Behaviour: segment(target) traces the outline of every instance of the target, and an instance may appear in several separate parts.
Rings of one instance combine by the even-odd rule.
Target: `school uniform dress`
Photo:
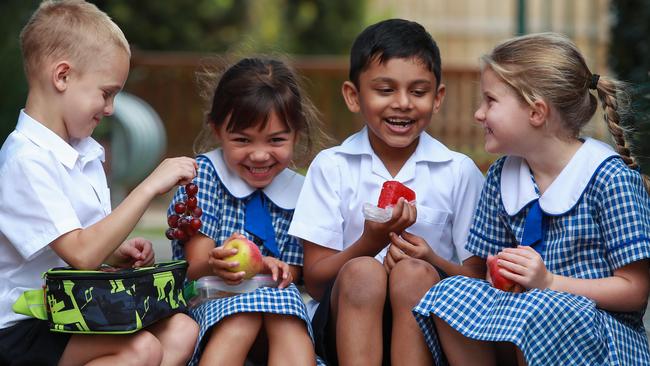
[[[111,212],[110,195],[102,165],[104,158],[104,151],[100,144],[89,137],[69,144],[49,129],[21,110],[15,130],[6,138],[0,153],[0,331],[29,322],[46,324],[46,321],[36,320],[13,312],[12,305],[24,291],[43,287],[42,274],[51,268],[67,265],[48,245],[62,235],[73,230],[87,227],[99,221]],[[34,364],[51,362],[56,363],[66,344],[68,335],[50,335],[46,325],[40,328],[44,343],[33,350],[28,351],[28,343],[40,341],[35,338],[24,338],[18,345],[10,345],[8,340],[0,337],[0,361],[9,352],[20,352],[21,347],[35,358],[24,362]],[[9,331],[16,334],[16,327]],[[30,337],[37,336],[31,332]],[[53,344],[59,341],[58,347]]]
[[[523,159],[515,157],[501,158],[491,167],[470,233],[467,246],[469,251],[482,258],[496,254],[504,248],[530,242],[541,255],[548,270],[557,275],[586,279],[610,277],[616,269],[637,261],[650,258],[650,200],[644,188],[640,174],[628,168],[621,159],[609,146],[592,139],[587,139],[544,194],[540,196],[529,168]],[[497,290],[483,280],[457,276],[446,279],[430,289],[413,311],[437,364],[445,363],[430,314],[434,314],[465,336],[477,340],[511,342],[521,349],[529,365],[650,365],[650,353],[642,319],[644,310],[626,313],[607,311],[596,307],[595,302],[586,297],[557,291],[534,289],[518,294]]]
[[[305,178],[287,168],[273,179],[271,184],[262,190],[262,203],[269,211],[275,234],[275,240],[279,255],[275,255],[254,235],[246,231],[246,207],[257,190],[248,185],[237,175],[228,170],[220,148],[197,157],[198,169],[195,181],[199,189],[197,196],[199,206],[203,211],[201,232],[215,241],[216,246],[222,245],[234,232],[238,232],[259,245],[263,256],[274,256],[290,265],[302,266],[303,260],[302,247],[298,241],[287,233],[298,193]],[[197,364],[208,339],[203,337],[212,327],[224,318],[234,314],[248,312],[259,312],[294,316],[304,320],[311,337],[312,331],[306,309],[299,291],[292,283],[288,288],[282,289],[264,287],[245,294],[208,301],[190,309],[190,314],[200,326],[199,341],[189,365]],[[184,259],[182,244],[175,240],[172,243],[173,258]],[[176,193],[169,209],[169,214],[173,213],[173,203],[184,198],[184,188],[180,188]]]
[[[464,248],[471,220],[484,180],[482,173],[467,156],[450,150],[425,132],[421,133],[417,148],[395,177],[390,174],[370,145],[367,127],[350,136],[340,145],[320,152],[310,165],[288,234],[340,252],[357,241],[362,234],[365,220],[362,210],[364,203],[376,204],[383,184],[386,180],[398,180],[416,192],[417,222],[407,229],[411,233],[423,237],[436,253],[447,260],[459,263],[471,255]],[[386,247],[375,258],[383,263],[389,242]],[[308,304],[312,317],[318,303],[313,301]]]

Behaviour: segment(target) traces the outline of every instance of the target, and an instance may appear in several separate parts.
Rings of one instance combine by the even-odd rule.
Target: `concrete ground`
[[[163,261],[171,259],[171,249],[169,240],[163,235],[167,227],[166,216],[166,212],[168,201],[159,201],[161,202],[154,201],[144,215],[137,225],[133,235],[144,237],[152,241],[156,255],[156,261]],[[644,324],[650,339],[650,303],[644,316]]]

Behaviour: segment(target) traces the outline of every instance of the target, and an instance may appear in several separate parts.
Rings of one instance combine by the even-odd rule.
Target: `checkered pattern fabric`
[[[233,314],[249,312],[261,312],[279,314],[290,316],[295,316],[305,321],[310,335],[313,340],[313,334],[309,318],[307,314],[306,309],[301,297],[299,290],[293,284],[286,289],[268,288],[260,288],[253,292],[206,302],[194,308],[190,308],[190,315],[196,320],[200,327],[199,340],[197,347],[189,364],[194,365],[198,364],[201,353],[207,341],[203,337],[208,330],[224,318]]]
[[[213,239],[219,245],[225,242],[233,232],[238,232],[244,235],[250,240],[258,244],[263,256],[272,256],[272,253],[262,246],[258,239],[244,230],[245,218],[245,207],[248,197],[241,199],[237,198],[230,194],[221,181],[217,171],[207,157],[199,155],[197,159],[198,169],[195,181],[199,189],[197,196],[198,204],[203,211],[201,233]],[[276,243],[281,254],[279,259],[290,265],[302,266],[303,260],[302,247],[296,238],[287,233],[293,214],[293,210],[285,210],[275,205],[271,200],[267,199],[264,203],[268,205],[276,235]],[[172,243],[172,253],[174,259],[184,259],[182,244],[174,239]],[[185,195],[184,187],[179,187],[168,209],[168,214],[173,214],[173,203],[182,200]]]
[[[190,314],[200,325],[199,342],[189,365],[198,364],[202,348],[207,340],[202,337],[211,327],[225,317],[241,312],[262,312],[295,316],[305,321],[310,335],[313,339],[310,321],[299,290],[292,284],[288,289],[261,288],[253,292],[236,296],[213,300],[191,309]],[[264,257],[273,255],[262,246],[258,239],[244,230],[245,218],[245,206],[248,198],[239,199],[231,195],[220,180],[218,173],[208,158],[203,156],[197,156],[198,167],[197,176],[194,181],[199,189],[197,196],[199,207],[203,209],[201,233],[213,239],[219,245],[227,240],[233,232],[243,233],[249,240],[257,243]],[[303,258],[302,248],[297,239],[286,234],[294,211],[282,209],[269,200],[265,200],[271,215],[281,260],[291,265],[302,266]],[[184,259],[183,244],[173,239],[172,244],[173,259]],[[167,214],[173,214],[173,203],[182,200],[185,194],[184,187],[180,187],[175,194]],[[320,359],[317,364],[323,364]]]
[[[445,363],[430,315],[435,314],[464,335],[475,339],[512,342],[522,349],[529,365],[650,365],[650,351],[642,321],[643,311],[628,313],[607,312],[596,307],[594,302],[586,297],[546,290],[532,290],[518,295],[494,289],[486,281],[453,276],[433,287],[413,310],[430,348],[440,365]],[[563,215],[544,217],[544,238],[546,248],[543,258],[548,269],[558,275],[589,279],[611,276],[614,270],[636,261],[650,258],[650,199],[645,191],[639,174],[627,168],[619,157],[604,161],[598,169],[576,205]],[[514,246],[521,241],[528,206],[512,217],[507,215],[501,202],[500,177],[503,160],[499,160],[491,168],[479,203],[467,246],[469,251],[484,258],[489,254],[495,254],[505,247]]]

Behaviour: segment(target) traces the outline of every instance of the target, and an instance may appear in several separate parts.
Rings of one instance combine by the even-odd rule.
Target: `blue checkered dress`
[[[202,350],[208,340],[202,338],[210,328],[224,318],[237,313],[248,312],[263,312],[295,316],[305,321],[310,335],[313,337],[310,321],[299,291],[294,284],[285,289],[262,288],[250,293],[206,302],[190,310],[190,314],[200,326],[199,341],[189,365],[198,364]],[[199,189],[197,196],[199,207],[203,209],[201,233],[213,239],[217,243],[224,243],[234,231],[241,233],[251,240],[259,244],[259,240],[244,230],[246,198],[240,199],[230,194],[220,179],[218,173],[208,158],[201,155],[197,157],[198,169],[195,181]],[[303,256],[302,248],[297,239],[286,234],[293,215],[293,210],[285,210],[275,205],[272,201],[265,199],[265,205],[268,205],[276,235],[276,243],[281,254],[279,259],[291,265],[302,266]],[[172,243],[173,259],[185,259],[182,244],[175,240]],[[168,210],[168,214],[172,214],[174,202],[181,200],[185,194],[183,186],[176,193]],[[259,245],[263,256],[272,256],[271,252]]]
[[[548,290],[531,290],[521,294],[508,293],[493,288],[486,281],[458,276],[446,279],[430,289],[413,311],[438,365],[445,363],[430,314],[435,314],[465,336],[479,340],[512,342],[522,350],[529,365],[650,365],[650,351],[642,321],[643,311],[628,313],[616,313],[597,308],[592,300],[582,296]],[[639,174],[627,168],[620,158],[610,158],[599,167],[575,206],[563,215],[545,216],[543,224],[546,247],[543,258],[548,270],[559,275],[590,279],[608,277],[618,268],[639,260],[650,258],[650,199],[645,191]],[[500,177],[504,159],[500,159],[490,169],[468,240],[467,249],[481,258],[521,242],[525,220],[530,204],[514,216],[507,215],[501,199]]]

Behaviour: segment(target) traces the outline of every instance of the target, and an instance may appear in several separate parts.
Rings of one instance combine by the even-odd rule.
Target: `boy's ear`
[[[70,76],[70,72],[71,68],[69,63],[66,61],[60,61],[55,65],[52,76],[52,81],[56,89],[61,92],[66,90],[68,85],[68,80]]]
[[[529,120],[532,126],[536,127],[540,127],[544,125],[548,119],[549,115],[549,106],[544,100],[538,99],[533,104],[530,108],[529,115]]]
[[[345,102],[349,110],[353,113],[358,113],[360,110],[359,93],[355,85],[350,81],[345,81],[342,86],[342,94]]]
[[[438,86],[437,92],[434,97],[433,106],[433,113],[437,113],[439,110],[441,106],[445,96],[446,92],[446,87],[443,83]]]

